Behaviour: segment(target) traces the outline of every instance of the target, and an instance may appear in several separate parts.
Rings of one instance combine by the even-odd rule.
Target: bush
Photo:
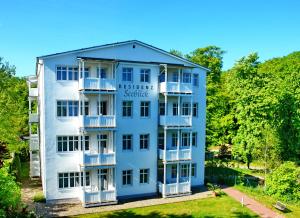
[[[20,188],[15,181],[14,177],[8,173],[7,167],[4,167],[0,169],[0,182],[1,186],[0,191],[0,214],[7,213],[5,214],[10,214],[14,211],[17,210],[21,203],[21,193]]]
[[[299,201],[300,199],[300,184],[298,180],[300,177],[300,168],[297,167],[295,163],[291,162],[287,161],[289,162],[286,162],[281,165],[270,174],[266,179],[266,184],[267,186],[266,193],[273,196],[278,199],[284,201]]]
[[[34,203],[35,202],[44,203],[46,202],[46,200],[44,196],[43,193],[39,192],[40,193],[35,194],[33,198]]]

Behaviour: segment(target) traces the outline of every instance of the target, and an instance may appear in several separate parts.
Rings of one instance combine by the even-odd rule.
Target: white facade
[[[44,194],[47,200],[72,199],[78,199],[86,206],[116,203],[118,199],[151,195],[161,193],[163,197],[191,193],[191,187],[203,185],[204,181],[205,116],[206,99],[205,82],[207,69],[144,43],[135,40],[39,57],[37,61],[39,137],[40,166]],[[33,139],[38,134],[32,134]],[[181,106],[176,108],[176,104]]]

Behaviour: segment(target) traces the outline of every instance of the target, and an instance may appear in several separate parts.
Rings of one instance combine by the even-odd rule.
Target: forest
[[[289,160],[299,165],[300,159],[300,52],[294,52],[286,56],[275,58],[261,62],[257,53],[253,53],[239,59],[230,70],[223,71],[223,58],[225,51],[216,46],[210,46],[203,48],[199,48],[185,55],[176,50],[170,50],[172,54],[183,57],[210,69],[207,75],[207,85],[206,149],[215,146],[227,145],[231,147],[232,158],[250,167],[252,162],[256,160],[267,160],[267,168],[274,169],[284,162]],[[20,187],[18,183],[20,162],[28,161],[28,143],[25,139],[28,134],[28,91],[25,78],[16,77],[16,68],[1,58],[0,65],[0,184],[6,184],[0,191],[0,214],[13,214],[15,210],[19,208],[21,203],[20,196]]]

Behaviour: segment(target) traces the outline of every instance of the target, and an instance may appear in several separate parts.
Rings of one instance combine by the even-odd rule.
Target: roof
[[[46,55],[41,56],[37,57],[37,59],[41,59],[48,58],[55,56],[73,53],[84,51],[93,50],[101,48],[110,47],[127,44],[132,43],[136,43],[144,46],[155,50],[173,57],[180,60],[188,63],[195,66],[203,69],[207,71],[211,71],[209,69],[190,61],[186,59],[170,53],[164,50],[151,45],[145,43],[137,40],[129,40],[127,41],[119,42],[95,46],[84,48],[73,50],[57,53]]]
[[[159,65],[162,64],[166,64],[171,66],[182,67],[187,67],[183,65],[185,64],[165,63],[167,62],[156,62],[148,61],[150,62],[144,61],[136,61],[132,60],[116,59],[102,58],[86,57],[79,56],[77,57],[78,59],[87,60],[104,61],[117,62],[132,63],[149,64],[155,64]],[[191,68],[190,66],[189,68]]]

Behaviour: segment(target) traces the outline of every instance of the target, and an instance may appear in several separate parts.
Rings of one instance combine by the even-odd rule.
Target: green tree
[[[168,52],[179,57],[184,57],[183,53],[181,51],[174,49],[172,49]]]
[[[299,201],[300,199],[300,185],[299,181],[300,175],[300,168],[296,166],[296,164],[292,162],[287,161],[281,165],[276,169],[267,177],[266,182],[267,187],[266,190],[267,194],[274,196],[279,199],[281,200],[288,201],[294,200],[295,201]]]

